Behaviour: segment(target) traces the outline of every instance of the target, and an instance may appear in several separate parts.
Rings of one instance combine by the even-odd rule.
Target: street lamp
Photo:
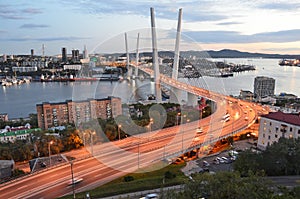
[[[75,185],[74,181],[73,168],[73,161],[72,160],[70,161],[71,171],[72,184],[73,198],[75,199],[76,198],[75,195]]]
[[[152,131],[152,127],[151,129],[153,122],[153,118],[150,118],[150,122],[149,122],[148,126],[150,133]]]
[[[120,130],[122,126],[120,123],[118,126],[118,138],[120,142]]]
[[[48,144],[49,160],[49,165],[51,168],[51,154],[50,145],[54,143],[53,142],[52,139]]]
[[[179,119],[181,115],[181,113],[179,111],[176,116],[176,125],[179,125]]]
[[[93,157],[93,135],[94,135],[97,133],[94,131],[90,133],[91,141],[91,151]]]
[[[85,148],[86,144],[86,137],[85,139],[86,133],[84,131],[83,135],[84,145]]]

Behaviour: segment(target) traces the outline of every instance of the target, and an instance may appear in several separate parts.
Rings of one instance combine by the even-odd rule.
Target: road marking
[[[29,186],[27,185],[22,185],[24,186],[20,186],[15,189],[18,189],[16,190],[21,189]]]

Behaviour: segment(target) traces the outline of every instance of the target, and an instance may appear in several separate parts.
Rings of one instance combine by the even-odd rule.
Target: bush
[[[168,172],[164,172],[166,173],[164,174],[166,179],[172,179],[176,177],[176,174],[169,171],[166,171]]]
[[[125,182],[129,182],[134,180],[134,177],[132,176],[125,176],[124,179]]]

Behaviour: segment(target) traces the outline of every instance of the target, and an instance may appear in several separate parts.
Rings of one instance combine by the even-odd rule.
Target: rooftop
[[[262,117],[278,121],[281,121],[286,123],[295,125],[300,126],[300,114],[298,113],[299,114],[288,113],[284,113],[280,111],[276,112],[272,112],[266,115],[260,116]]]

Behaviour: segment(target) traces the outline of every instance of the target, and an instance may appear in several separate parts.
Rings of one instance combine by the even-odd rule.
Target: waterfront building
[[[79,50],[75,49],[77,50],[72,50],[72,61],[74,62],[78,62],[79,60]]]
[[[257,145],[259,149],[264,150],[266,149],[266,147],[278,141],[280,137],[291,138],[296,138],[300,137],[300,116],[298,112],[298,114],[288,113],[284,113],[280,111],[276,112],[272,112],[266,115],[262,115],[260,120],[259,131],[258,139],[258,143]]]
[[[254,95],[251,91],[245,90],[240,90],[240,99],[250,101],[254,100],[253,99]]]
[[[261,99],[262,98],[268,96],[274,96],[275,86],[275,79],[263,76],[259,76],[255,78],[254,83],[254,96],[256,100],[260,101]]]
[[[38,70],[39,69],[35,66],[25,66],[27,67],[23,66],[21,67],[12,67],[12,71],[15,72],[34,72]]]
[[[68,61],[67,58],[67,50],[64,46],[62,49],[62,62],[66,62],[65,63]]]
[[[63,70],[81,70],[82,66],[81,64],[64,64],[63,66]]]
[[[1,114],[0,115],[0,120],[4,121],[8,121],[8,114],[7,113],[3,113]]]
[[[109,97],[102,99],[89,99],[80,101],[76,101],[68,100],[64,102],[53,103],[45,102],[41,104],[36,104],[38,121],[38,126],[43,129],[46,129],[70,123],[77,125],[80,125],[81,123],[90,121],[90,120],[99,118],[106,119],[112,118],[122,114],[121,99],[116,97],[109,96]]]

